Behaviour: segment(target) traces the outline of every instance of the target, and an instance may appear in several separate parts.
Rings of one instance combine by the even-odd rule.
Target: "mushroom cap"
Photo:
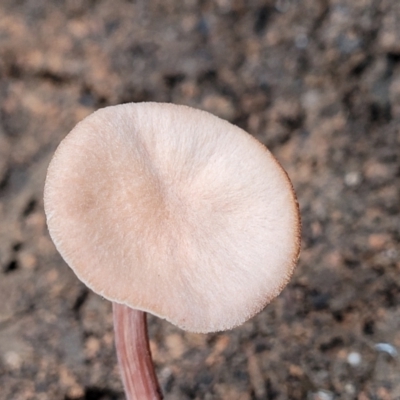
[[[300,244],[300,221],[297,201],[287,174],[267,149],[243,130],[209,113],[184,106],[160,103],[132,103],[100,109],[79,123],[60,144],[49,166],[45,187],[45,208],[50,234],[59,252],[81,281],[94,291],[109,300],[157,315],[186,330],[197,332],[209,332],[229,329],[242,323],[264,308],[284,287],[292,274],[298,257]]]

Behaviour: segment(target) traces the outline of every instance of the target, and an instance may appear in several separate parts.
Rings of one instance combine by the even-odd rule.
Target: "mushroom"
[[[225,330],[240,325],[264,308],[285,286],[293,272],[299,254],[300,238],[300,221],[297,201],[289,178],[272,154],[258,141],[241,129],[209,113],[184,106],[151,102],[123,104],[100,109],[79,123],[60,144],[49,166],[44,193],[45,208],[50,235],[61,255],[80,280],[96,293],[113,302],[116,345],[127,399],[159,399],[160,394],[149,350],[144,312],[149,312],[189,331],[203,333]]]

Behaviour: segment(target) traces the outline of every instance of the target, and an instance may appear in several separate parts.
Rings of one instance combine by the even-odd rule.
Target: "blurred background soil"
[[[301,259],[293,280],[276,300],[252,320],[229,332],[206,335],[188,334],[157,318],[149,317],[151,345],[158,374],[166,399],[282,400],[287,399],[327,400],[338,399],[400,399],[400,278],[400,204],[400,1],[394,0],[0,0],[0,400],[119,400],[124,398],[115,356],[110,303],[87,290],[75,277],[56,252],[46,229],[42,196],[46,168],[58,143],[78,121],[98,108],[123,102],[164,101],[189,105],[208,110],[244,128],[270,148],[289,173],[298,195],[303,221],[303,239]]]

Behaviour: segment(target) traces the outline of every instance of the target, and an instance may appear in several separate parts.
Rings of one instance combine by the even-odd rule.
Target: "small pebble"
[[[386,343],[378,343],[373,347],[379,352],[383,352],[388,354],[394,358],[397,357],[398,353],[396,348],[390,344]]]
[[[311,400],[332,400],[334,399],[334,395],[332,392],[325,390],[319,390],[318,392],[314,393],[312,393],[311,397],[309,394],[308,398]]]
[[[374,250],[382,250],[386,247],[388,242],[390,242],[391,238],[389,234],[383,233],[373,233],[368,236],[368,246]]]
[[[88,359],[93,359],[98,353],[100,349],[101,345],[100,340],[92,336],[91,336],[86,340],[85,345],[85,355],[86,355]]]
[[[359,172],[353,171],[355,172],[350,172],[345,175],[344,180],[345,184],[350,187],[353,187],[358,185],[361,181],[361,176]]]
[[[353,395],[356,393],[356,389],[354,385],[350,383],[346,383],[348,384],[345,384],[344,388],[346,392],[347,393]]]
[[[385,257],[389,258],[391,260],[395,260],[399,258],[399,252],[395,249],[387,249],[384,253]]]
[[[361,353],[355,352],[350,352],[347,357],[347,360],[350,365],[355,367],[356,366],[360,365],[362,358],[360,354]]]
[[[168,349],[170,356],[174,359],[180,359],[186,350],[185,345],[182,338],[179,334],[172,334],[168,336],[167,336],[165,340],[166,345]]]
[[[214,113],[220,117],[228,120],[233,119],[235,113],[235,109],[233,104],[229,98],[215,94],[213,95],[209,94],[203,99],[202,104],[205,110]]]
[[[67,394],[68,399],[78,399],[76,400],[83,398],[84,395],[85,397],[85,392],[84,388],[80,385],[78,384],[76,384],[69,388]]]
[[[303,33],[298,35],[295,38],[295,46],[299,49],[304,49],[308,46],[309,40],[307,35]]]
[[[21,367],[22,361],[20,356],[17,352],[13,351],[8,351],[4,354],[3,358],[6,365],[13,369],[18,369]]]

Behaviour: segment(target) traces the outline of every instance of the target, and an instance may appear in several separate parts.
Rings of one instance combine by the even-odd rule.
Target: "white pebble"
[[[317,400],[332,400],[334,399],[334,395],[332,392],[325,390],[319,390],[318,392],[314,393],[310,396],[310,394],[308,395],[308,399]]]
[[[352,366],[356,366],[360,365],[362,358],[360,354],[361,353],[355,352],[350,352],[347,357],[347,359],[348,363]]]
[[[377,351],[386,353],[393,357],[393,358],[397,357],[398,353],[396,348],[390,344],[386,343],[378,343],[374,346]]]
[[[4,354],[3,358],[6,365],[13,369],[18,369],[21,367],[22,361],[20,356],[17,352],[13,351],[8,351]]]
[[[356,393],[356,389],[354,385],[350,383],[346,383],[344,388],[346,392],[347,393],[353,395]]]
[[[350,187],[357,186],[361,181],[361,177],[359,172],[350,172],[345,175],[344,180],[345,184]]]

